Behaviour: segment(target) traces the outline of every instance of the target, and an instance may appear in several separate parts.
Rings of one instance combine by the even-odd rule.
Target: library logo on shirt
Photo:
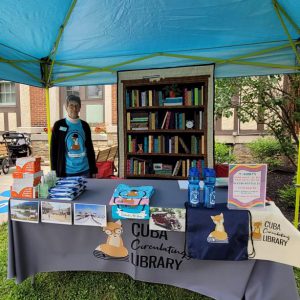
[[[74,134],[73,133],[71,137],[72,141],[72,144],[71,149],[77,151],[75,150],[80,150],[80,147],[78,139],[78,135],[79,134],[75,133]]]

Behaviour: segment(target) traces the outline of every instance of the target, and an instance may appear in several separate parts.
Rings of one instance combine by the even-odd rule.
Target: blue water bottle
[[[189,175],[188,182],[189,180],[188,189],[188,197],[189,205],[192,207],[199,207],[200,205],[200,185],[199,187],[200,177],[199,171],[197,168],[193,167],[192,166],[189,170]]]
[[[210,168],[205,168],[204,171],[204,207],[209,208],[213,208],[215,205],[215,191],[216,175],[215,170]]]

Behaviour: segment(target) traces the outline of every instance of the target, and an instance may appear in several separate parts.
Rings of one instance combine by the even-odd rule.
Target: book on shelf
[[[175,165],[174,169],[173,170],[172,176],[177,176],[179,172],[182,162],[182,160],[178,160]]]
[[[152,90],[150,90],[148,91],[149,103],[148,102],[149,106],[152,106],[153,104],[153,94]]]
[[[203,113],[201,110],[199,113],[199,129],[202,130],[203,128]]]
[[[174,139],[174,150],[175,154],[178,154],[179,152],[179,140],[178,136],[175,136]]]
[[[182,176],[184,176],[185,178],[186,174],[186,161],[184,160],[182,160]]]
[[[168,112],[168,113],[165,125],[165,129],[169,129],[170,122],[171,120],[172,112]]]
[[[204,93],[204,86],[201,86],[200,96],[200,100],[199,104],[202,105],[203,105]]]
[[[184,97],[180,96],[181,97],[167,97],[164,99],[163,100],[163,106],[182,106],[184,102]]]
[[[205,152],[205,138],[203,135],[201,138],[201,147],[200,154],[203,154],[204,156]]]
[[[131,121],[130,118],[131,120],[131,116],[130,112],[127,112],[127,130],[130,130],[131,126]]]
[[[162,126],[161,124],[161,129],[165,129],[164,128],[169,111],[168,113],[168,110],[165,114],[164,118],[163,119]]]
[[[194,88],[194,105],[198,106],[199,104],[199,90],[196,86],[196,88]]]
[[[190,152],[190,151],[187,146],[183,139],[180,137],[179,136],[179,141],[183,149],[184,149],[185,153],[189,154]]]

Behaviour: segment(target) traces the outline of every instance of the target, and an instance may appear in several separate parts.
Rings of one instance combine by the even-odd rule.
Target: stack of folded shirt
[[[125,184],[119,184],[115,190],[109,204],[112,206],[112,219],[149,219],[149,205],[150,199],[154,192],[154,188],[151,186],[129,186]]]
[[[49,192],[50,199],[61,200],[73,200],[79,196],[86,188],[86,182],[85,178],[79,176],[77,177],[67,177],[61,178],[56,182],[56,186],[50,189]]]

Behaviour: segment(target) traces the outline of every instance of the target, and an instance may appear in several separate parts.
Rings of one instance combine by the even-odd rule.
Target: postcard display
[[[191,165],[201,170],[205,167],[213,167],[213,154],[214,150],[213,143],[213,101],[214,79],[214,66],[208,65],[162,69],[158,69],[118,72],[118,117],[119,167],[120,177],[129,178],[186,179]]]

